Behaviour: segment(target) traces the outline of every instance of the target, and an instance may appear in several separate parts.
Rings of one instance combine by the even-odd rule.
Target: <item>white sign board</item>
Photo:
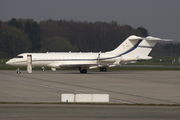
[[[68,102],[66,103],[70,102],[74,102],[75,101],[74,98],[74,94],[62,94],[61,97],[61,102]]]

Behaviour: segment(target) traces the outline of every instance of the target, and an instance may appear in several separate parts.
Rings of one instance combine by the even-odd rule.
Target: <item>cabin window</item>
[[[23,56],[17,56],[14,58],[23,58]]]

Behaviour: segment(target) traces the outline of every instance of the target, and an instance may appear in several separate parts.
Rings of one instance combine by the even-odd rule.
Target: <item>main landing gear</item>
[[[87,73],[87,69],[83,69],[79,68],[80,73],[86,74]]]
[[[100,71],[105,72],[107,71],[107,68],[105,67],[100,67]]]
[[[80,73],[86,74],[87,73],[87,69],[83,69],[79,68]],[[107,71],[107,68],[105,67],[100,67],[100,71],[105,72]]]

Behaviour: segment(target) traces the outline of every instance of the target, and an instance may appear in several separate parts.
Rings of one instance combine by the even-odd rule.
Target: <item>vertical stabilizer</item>
[[[121,44],[115,49],[111,51],[105,53],[108,53],[116,55],[125,54],[130,52],[134,50],[134,48],[135,50],[137,46],[138,46],[142,39],[141,37],[133,35],[132,35],[129,37]]]
[[[134,51],[133,55],[138,56],[148,56],[152,49],[155,45],[157,42],[157,40],[143,40],[138,46],[136,50]]]

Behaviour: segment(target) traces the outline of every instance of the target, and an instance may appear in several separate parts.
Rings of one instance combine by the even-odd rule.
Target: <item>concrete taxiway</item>
[[[54,120],[84,120],[105,120],[103,119],[110,120],[115,119],[120,120],[118,119],[133,120],[165,120],[179,120],[180,116],[179,112],[180,110],[180,106],[134,106],[132,105],[128,106],[104,105],[83,105],[63,104],[0,104],[0,120],[13,120],[34,120],[38,119],[47,120],[51,119]]]
[[[20,74],[18,74],[14,71],[6,71],[0,70],[0,102],[60,102],[61,98],[60,98],[62,93],[87,93],[110,94],[110,103],[129,103],[158,104],[180,104],[180,71],[112,71],[104,72],[94,71],[90,71],[86,74],[80,74],[79,71],[73,70],[75,71],[55,71],[57,72],[47,71],[43,72],[41,71],[35,71],[34,70],[32,74],[28,74],[25,70]]]

